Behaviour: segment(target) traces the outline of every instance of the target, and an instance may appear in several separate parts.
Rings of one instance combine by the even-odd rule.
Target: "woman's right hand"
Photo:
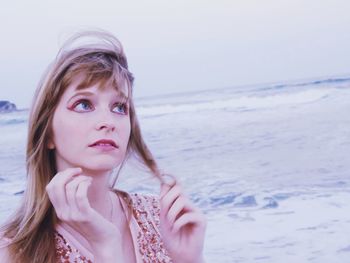
[[[121,255],[121,234],[118,228],[91,207],[88,198],[88,189],[92,181],[92,178],[84,175],[82,175],[82,168],[69,168],[56,174],[47,186],[46,189],[50,200],[56,212],[57,217],[63,222],[67,224],[85,238],[89,243],[95,258],[94,262],[113,262],[112,259],[117,254]],[[120,251],[116,251],[119,247]]]

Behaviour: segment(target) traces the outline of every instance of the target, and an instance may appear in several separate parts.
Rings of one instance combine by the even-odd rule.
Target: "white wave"
[[[138,108],[138,114],[145,116],[159,115],[186,112],[193,112],[209,110],[245,110],[269,108],[273,108],[288,105],[309,103],[317,101],[329,95],[336,90],[332,89],[315,89],[311,90],[306,90],[295,93],[276,94],[267,96],[245,96],[226,99],[219,99],[211,101],[181,104],[167,104],[152,106]]]
[[[0,114],[0,125],[9,125],[13,124],[24,123],[28,121],[29,113],[28,111],[16,111],[10,113]]]

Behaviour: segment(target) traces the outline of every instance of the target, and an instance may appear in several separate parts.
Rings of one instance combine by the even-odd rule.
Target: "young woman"
[[[176,180],[167,183],[142,137],[133,102],[132,93],[134,79],[128,68],[127,60],[120,43],[114,36],[104,32],[84,32],[74,36],[63,46],[58,55],[45,74],[36,92],[30,114],[26,161],[27,161],[27,187],[19,210],[1,229],[0,261],[13,263],[22,262],[48,263],[59,262],[96,262],[100,263],[137,262],[203,262],[203,246],[206,223],[203,215],[182,192],[182,188]],[[118,173],[130,154],[138,159],[161,181],[161,191],[159,197],[130,194],[114,189],[117,177],[111,172],[119,167]],[[92,38],[99,41],[85,43],[81,41]]]

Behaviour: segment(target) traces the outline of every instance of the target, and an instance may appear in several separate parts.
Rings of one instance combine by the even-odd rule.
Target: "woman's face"
[[[53,136],[49,142],[48,147],[55,150],[56,162],[58,172],[71,167],[77,167],[94,172],[105,172],[114,168],[120,164],[125,157],[127,147],[130,134],[130,118],[127,104],[125,104],[122,95],[111,86],[100,88],[98,84],[79,90],[76,89],[80,82],[77,78],[66,90],[60,100],[54,113],[52,125]],[[128,94],[126,87],[123,94]]]

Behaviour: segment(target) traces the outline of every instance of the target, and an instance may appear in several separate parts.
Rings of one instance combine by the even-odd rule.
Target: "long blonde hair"
[[[121,44],[113,35],[102,31],[87,31],[76,34],[67,41],[60,50],[56,58],[48,68],[40,82],[35,94],[29,117],[26,157],[27,177],[27,185],[21,205],[15,214],[1,229],[1,236],[9,238],[11,242],[8,249],[12,262],[19,262],[52,263],[56,262],[54,228],[57,218],[46,192],[45,188],[56,173],[55,152],[47,147],[52,132],[51,128],[54,111],[61,97],[65,90],[78,74],[85,74],[84,82],[79,86],[86,87],[98,83],[111,83],[118,89],[127,84],[131,129],[127,150],[127,156],[133,154],[156,176],[161,179],[160,173],[154,158],[143,140],[139,124],[136,115],[132,97],[132,93],[134,78],[132,74],[128,69],[128,63]],[[79,41],[94,38],[99,43],[79,43]]]

